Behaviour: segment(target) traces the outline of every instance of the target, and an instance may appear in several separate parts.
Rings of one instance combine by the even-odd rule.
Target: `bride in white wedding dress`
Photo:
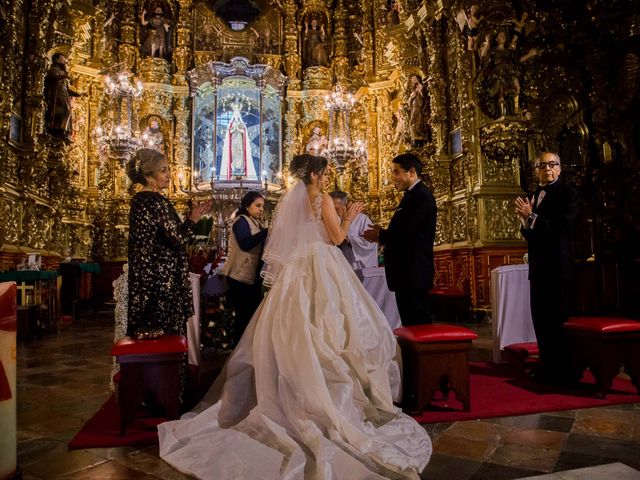
[[[292,159],[291,170],[301,180],[280,200],[265,251],[265,283],[271,287],[222,372],[201,404],[179,420],[159,425],[160,456],[176,468],[201,479],[268,480],[273,479],[328,480],[418,479],[431,454],[431,442],[424,428],[393,405],[400,390],[400,373],[396,360],[396,341],[386,319],[360,282],[336,245],[343,241],[349,225],[348,220],[340,224],[332,199],[322,191],[327,160],[322,157],[302,155]],[[345,216],[352,220],[363,206],[354,204]]]

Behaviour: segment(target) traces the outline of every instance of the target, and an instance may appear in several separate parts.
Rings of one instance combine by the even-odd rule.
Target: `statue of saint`
[[[236,177],[240,177],[252,180],[258,179],[252,156],[251,145],[246,125],[242,119],[241,110],[241,105],[235,101],[231,106],[232,110],[232,115],[226,132],[224,136],[222,159],[219,175],[219,180],[230,180]]]
[[[312,133],[309,138],[306,144],[305,149],[305,153],[312,155],[321,155],[322,151],[327,148],[327,140],[325,136],[321,134],[321,129],[317,126],[312,129]]]
[[[316,18],[312,18],[310,26],[307,20],[305,23],[305,28],[304,33],[305,41],[303,62],[304,64],[304,68],[314,66],[328,67],[330,65],[326,48],[326,37],[324,25],[318,25],[318,21]]]
[[[45,125],[48,133],[55,137],[71,141],[72,127],[72,113],[70,97],[78,97],[83,95],[71,89],[69,85],[69,77],[67,73],[67,61],[65,57],[62,53],[55,53],[52,57],[52,63],[46,74],[44,82],[44,92],[46,103]]]
[[[149,119],[148,125],[143,132],[142,137],[146,147],[149,148],[154,149],[164,154],[164,142],[163,135],[159,127],[159,122],[154,116]]]
[[[491,35],[487,35],[479,53],[482,60],[482,68],[478,80],[482,86],[485,94],[488,98],[482,99],[488,114],[495,119],[504,115],[513,115],[520,112],[520,97],[521,87],[519,78],[521,74],[521,64],[541,53],[536,49],[532,49],[526,54],[520,56],[515,51],[508,48],[508,39],[505,31],[499,31],[495,37],[495,47],[490,45]]]
[[[409,125],[411,140],[413,142],[418,142],[427,140],[427,135],[425,122],[428,112],[428,100],[426,97],[422,80],[418,75],[413,74],[410,79],[412,90],[408,100],[409,116]]]
[[[164,59],[170,62],[171,56],[171,24],[170,19],[165,16],[162,6],[157,5],[152,14],[148,15],[146,10],[143,10],[140,16],[141,24],[147,28],[147,37],[142,46],[141,52],[143,56],[147,56]]]

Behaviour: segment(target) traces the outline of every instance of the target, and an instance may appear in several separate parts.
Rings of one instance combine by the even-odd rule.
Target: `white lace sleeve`
[[[126,336],[128,320],[128,266],[126,263],[123,267],[124,273],[113,282],[114,292],[114,298],[116,302],[114,313],[115,321],[114,344]],[[115,385],[113,379],[115,375],[119,372],[119,366],[114,356],[112,367],[110,381],[110,390],[115,392]]]

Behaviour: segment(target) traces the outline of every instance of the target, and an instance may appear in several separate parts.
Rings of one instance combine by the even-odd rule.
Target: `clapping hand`
[[[527,198],[517,197],[515,200],[516,212],[522,219],[526,220],[531,215],[533,208],[531,201]]]
[[[203,214],[204,214],[211,210],[212,204],[211,200],[207,201],[201,202],[192,207],[189,215],[189,219],[194,223],[198,223]]]
[[[347,207],[345,214],[345,220],[352,221],[354,220],[357,215],[363,211],[364,207],[364,206],[363,202],[351,202]]]

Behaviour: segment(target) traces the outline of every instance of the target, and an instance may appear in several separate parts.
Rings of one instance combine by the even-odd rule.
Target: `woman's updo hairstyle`
[[[249,191],[242,197],[239,210],[238,211],[238,215],[249,215],[248,208],[253,204],[255,200],[260,198],[264,199],[263,195],[256,191]]]
[[[153,149],[144,148],[137,151],[128,162],[126,171],[129,178],[133,183],[137,183],[142,185],[146,185],[147,181],[146,177],[158,170],[160,165],[165,159],[164,155],[158,151]]]
[[[293,157],[289,167],[290,172],[293,176],[302,180],[305,185],[311,184],[311,173],[318,175],[326,169],[328,162],[325,157],[306,154],[302,154]]]

